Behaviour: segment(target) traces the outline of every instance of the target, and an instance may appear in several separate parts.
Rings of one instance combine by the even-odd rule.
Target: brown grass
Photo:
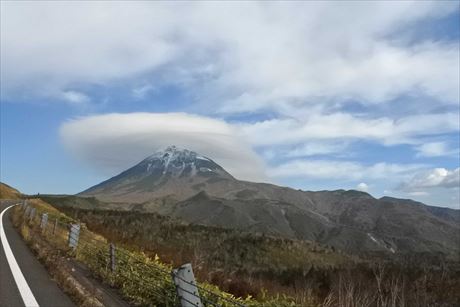
[[[17,190],[8,185],[5,184],[0,182],[0,199],[21,199],[21,193]]]
[[[411,261],[411,265],[407,267],[398,263],[379,259],[360,261],[333,250],[310,243],[250,234],[237,231],[197,225],[178,224],[167,218],[156,215],[133,212],[64,209],[70,215],[85,222],[91,230],[101,233],[112,242],[134,249],[141,249],[151,256],[158,254],[160,258],[175,265],[191,261],[198,279],[207,281],[234,295],[244,297],[248,294],[262,300],[264,295],[283,294],[295,298],[297,304],[304,306],[412,306],[413,301],[419,306],[460,306],[460,293],[454,289],[460,289],[460,266],[440,267],[425,262],[421,259]]]
[[[90,289],[86,289],[72,274],[72,266],[66,258],[66,254],[50,245],[47,241],[42,239],[39,233],[27,224],[22,221],[22,212],[18,206],[14,208],[12,216],[13,223],[16,228],[18,228],[21,235],[32,250],[36,255],[38,259],[46,268],[50,274],[57,282],[61,288],[78,306],[87,307],[103,307],[104,305],[95,297]]]

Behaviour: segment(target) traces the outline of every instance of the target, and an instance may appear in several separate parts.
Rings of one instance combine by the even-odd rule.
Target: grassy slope
[[[0,182],[0,199],[21,199],[21,193],[17,190],[6,184]]]

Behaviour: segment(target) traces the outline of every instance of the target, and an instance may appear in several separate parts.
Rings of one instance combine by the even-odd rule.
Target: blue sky
[[[459,75],[460,3],[453,1],[404,2],[378,2],[234,3],[70,2],[1,2],[1,180],[27,193],[76,193],[126,169],[154,151],[171,144],[193,149],[214,159],[238,178],[279,184],[307,190],[340,189],[360,189],[378,197],[386,195],[414,199],[433,205],[459,208]]]

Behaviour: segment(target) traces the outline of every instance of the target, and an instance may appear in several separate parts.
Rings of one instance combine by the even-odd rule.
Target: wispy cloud
[[[420,157],[429,157],[452,156],[458,156],[460,153],[458,149],[457,150],[449,148],[449,145],[445,142],[429,142],[416,147],[417,155],[415,156]]]
[[[407,181],[400,185],[399,189],[403,191],[412,192],[418,192],[422,191],[426,192],[426,190],[436,188],[451,188],[460,189],[460,168],[450,170],[443,168],[436,168],[428,171],[420,172],[415,175]]]
[[[190,2],[184,3],[139,1],[135,2],[24,2],[2,1],[1,6],[1,73],[2,101],[60,101],[71,105],[86,106],[84,110],[101,112],[152,110],[150,98],[172,87],[187,100],[180,103],[199,116],[180,113],[152,114],[110,114],[84,117],[67,122],[61,127],[61,136],[67,147],[79,157],[111,172],[127,167],[159,147],[175,143],[210,155],[240,178],[257,180],[264,176],[264,167],[258,152],[270,166],[267,172],[274,178],[300,178],[347,179],[353,188],[359,182],[378,188],[374,181],[386,178],[395,183],[402,180],[408,182],[413,173],[436,165],[426,165],[426,157],[454,157],[457,144],[448,138],[460,131],[458,118],[460,87],[459,42],[439,37],[417,38],[418,24],[430,24],[459,12],[458,2],[435,1],[402,1],[389,4],[383,1],[339,2],[250,2],[238,3]],[[351,150],[359,142],[384,147],[404,147],[410,158],[418,157],[416,164],[404,159],[367,158],[374,153],[368,152],[362,156]],[[164,95],[155,105],[168,112],[184,111]],[[123,108],[112,108],[113,97],[123,100]]]
[[[252,143],[260,146],[269,145],[296,144],[311,140],[326,139],[358,139],[379,141],[383,144],[391,145],[398,144],[416,144],[420,142],[417,137],[429,135],[434,135],[459,131],[458,115],[454,113],[415,115],[394,119],[386,117],[376,118],[357,117],[346,113],[336,113],[326,115],[314,114],[301,119],[286,118],[282,119],[275,119],[242,125],[242,129],[251,137]],[[271,135],[268,139],[263,135]]]
[[[432,1],[416,2],[405,1],[389,5],[377,2],[346,3],[264,3],[258,2],[236,3],[182,3],[180,7],[172,3],[142,2],[127,5],[121,2],[74,2],[70,3],[48,2],[2,2],[1,31],[2,82],[3,94],[7,97],[25,89],[33,94],[54,95],[75,84],[107,84],[114,80],[133,78],[142,73],[153,73],[166,81],[179,84],[203,97],[211,98],[221,111],[228,113],[266,109],[275,109],[279,112],[291,107],[300,105],[344,103],[352,98],[367,104],[381,103],[411,92],[437,98],[441,103],[452,104],[458,103],[459,64],[457,43],[446,41],[427,41],[410,44],[396,44],[389,36],[418,21],[442,17],[458,9],[458,4]]]
[[[341,179],[355,180],[366,179],[379,179],[391,177],[394,180],[405,178],[412,175],[416,171],[424,168],[426,166],[419,164],[394,164],[382,162],[369,165],[353,161],[318,160],[293,160],[274,167],[269,170],[269,175],[278,178],[298,178]]]
[[[138,99],[142,99],[145,98],[148,93],[154,91],[155,89],[155,87],[150,84],[146,84],[139,87],[137,87],[132,90],[132,94],[134,98]]]
[[[87,104],[92,100],[88,96],[81,92],[70,90],[62,92],[62,98],[66,101],[71,104],[78,105],[83,105]]]
[[[318,155],[330,155],[332,154],[340,156],[350,155],[344,152],[348,145],[348,142],[343,141],[333,141],[323,140],[321,141],[308,141],[307,143],[287,149],[286,150],[283,156],[290,158],[308,157]]]

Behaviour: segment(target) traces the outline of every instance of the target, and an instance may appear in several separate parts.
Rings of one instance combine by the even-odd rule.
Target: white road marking
[[[4,249],[5,254],[16,284],[21,296],[25,306],[30,307],[40,307],[36,300],[30,288],[27,283],[21,270],[19,267],[6,237],[3,226],[3,216],[6,211],[14,205],[12,205],[3,210],[0,214],[0,240]]]

